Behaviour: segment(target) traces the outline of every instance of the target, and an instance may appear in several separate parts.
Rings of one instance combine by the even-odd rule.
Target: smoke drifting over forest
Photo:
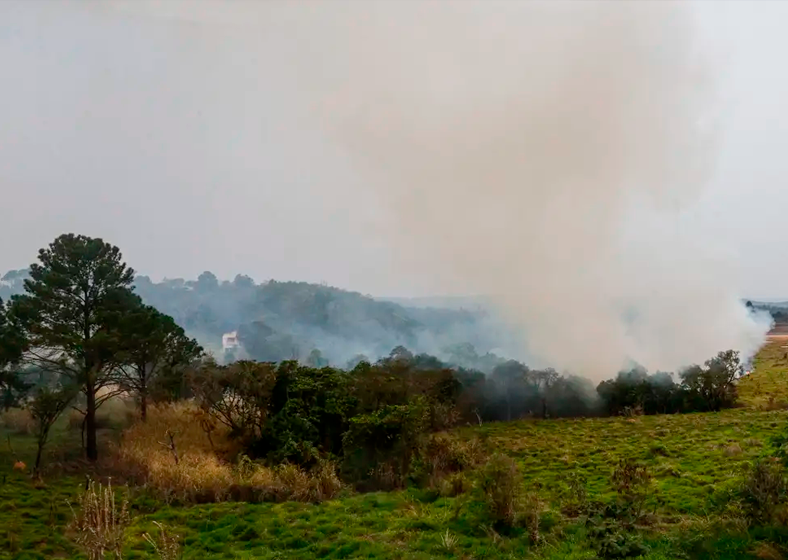
[[[736,280],[703,243],[681,234],[682,212],[702,193],[715,159],[713,88],[687,5],[678,3],[396,2],[222,4],[223,24],[258,25],[290,71],[275,87],[289,88],[305,120],[346,151],[362,185],[359,195],[377,200],[387,220],[384,235],[399,259],[396,275],[428,275],[443,292],[489,295],[523,338],[524,351],[542,363],[600,379],[633,360],[651,369],[676,369],[732,347],[749,354],[761,341],[769,323],[747,313],[740,300]],[[211,21],[216,13],[171,9],[169,16]],[[341,179],[324,175],[326,190]]]
[[[333,15],[336,25],[322,35],[323,45],[299,59],[303,89],[313,93],[314,111],[330,136],[344,143],[391,214],[390,236],[410,272],[438,277],[450,289],[491,295],[510,320],[524,329],[530,353],[550,365],[600,378],[632,359],[651,369],[675,369],[732,346],[748,353],[760,343],[767,325],[747,314],[739,299],[736,286],[724,266],[679,233],[679,212],[700,194],[714,161],[713,96],[686,7],[676,3],[584,3],[558,4],[457,2],[388,4]]]

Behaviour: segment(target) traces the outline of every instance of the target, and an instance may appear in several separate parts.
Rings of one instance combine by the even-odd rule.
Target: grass
[[[774,339],[768,344],[764,346],[754,359],[754,373],[748,377],[740,380],[739,385],[740,400],[747,406],[759,409],[780,408],[784,409],[788,408],[788,337],[780,337]]]
[[[490,448],[507,454],[518,463],[525,491],[537,494],[545,506],[538,524],[546,540],[534,547],[525,529],[501,536],[485,524],[482,503],[463,496],[452,498],[417,490],[342,496],[316,505],[296,502],[250,504],[226,502],[181,507],[166,504],[149,490],[130,490],[132,523],[126,534],[125,559],[154,558],[153,548],[143,534],[157,535],[156,521],[181,537],[184,559],[307,559],[328,558],[429,559],[591,559],[597,556],[587,547],[583,527],[560,513],[571,472],[585,478],[590,500],[611,498],[610,473],[621,458],[637,458],[650,467],[656,492],[651,506],[657,521],[647,535],[649,560],[675,559],[677,550],[687,551],[691,558],[780,558],[778,548],[788,546],[788,535],[743,530],[722,532],[714,528],[728,496],[752,462],[766,451],[770,437],[783,429],[788,415],[778,403],[788,399],[788,360],[781,342],[768,345],[758,354],[753,375],[738,385],[744,407],[717,413],[637,417],[495,423],[457,430],[459,438],[481,434]],[[57,449],[79,447],[79,435],[63,421],[56,427],[47,463],[56,467],[40,488],[28,476],[12,471],[13,459],[4,442],[0,457],[0,559],[84,558],[66,536],[71,515],[67,501],[74,503],[85,478],[62,469],[72,458]],[[15,433],[10,437],[17,456],[29,464],[36,450],[32,437]],[[3,443],[9,432],[0,428]]]

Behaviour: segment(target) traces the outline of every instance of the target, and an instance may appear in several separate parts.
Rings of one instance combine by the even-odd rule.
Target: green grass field
[[[620,458],[636,458],[648,465],[654,478],[653,515],[657,521],[646,533],[649,560],[676,558],[781,558],[775,550],[758,542],[785,544],[782,536],[744,530],[723,534],[707,530],[723,512],[725,501],[753,460],[763,454],[770,438],[784,427],[786,416],[779,403],[788,399],[788,362],[781,341],[765,347],[757,357],[755,374],[739,383],[743,407],[719,413],[568,420],[528,421],[490,424],[456,431],[462,438],[482,434],[490,448],[507,453],[520,464],[524,485],[544,500],[545,510],[540,517],[544,543],[532,547],[526,534],[515,531],[502,536],[486,526],[478,504],[468,497],[440,498],[420,490],[354,495],[316,505],[297,503],[267,504],[223,503],[182,507],[168,506],[135,489],[129,494],[133,517],[124,558],[154,558],[152,547],[141,538],[144,531],[154,532],[154,521],[164,522],[183,538],[184,559],[286,559],[338,558],[421,559],[446,558],[481,559],[592,559],[597,555],[587,548],[581,523],[560,511],[572,472],[586,479],[590,499],[603,499],[611,495],[610,474]],[[57,426],[47,460],[55,467],[43,486],[33,484],[29,476],[11,470],[15,458],[7,448],[5,432],[0,453],[0,559],[82,558],[64,534],[71,515],[68,503],[84,483],[84,474],[70,474],[57,466],[69,460],[59,449],[79,447],[79,435]],[[36,447],[31,437],[11,436],[15,456],[31,465]]]

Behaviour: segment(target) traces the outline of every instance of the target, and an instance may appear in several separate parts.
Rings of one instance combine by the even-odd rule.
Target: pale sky
[[[72,232],[101,237],[119,246],[137,272],[155,277],[195,277],[206,268],[226,279],[240,272],[259,279],[319,281],[376,295],[432,295],[439,289],[416,272],[399,271],[385,237],[377,235],[377,202],[360,188],[346,157],[293,108],[290,67],[280,45],[297,46],[299,37],[290,35],[287,21],[266,21],[264,3],[216,2],[185,4],[177,0],[156,2],[24,1],[2,0],[0,12],[0,271],[24,267],[35,259],[36,251],[61,233]],[[782,107],[788,97],[788,78],[783,70],[788,49],[788,2],[704,2],[694,5],[718,90],[720,147],[714,176],[700,200],[686,210],[693,234],[715,240],[742,278],[743,297],[788,297],[788,261],[783,250],[788,234],[788,189],[784,183],[788,166],[788,114]],[[309,11],[310,3],[294,2]],[[331,0],[342,11],[340,0]]]

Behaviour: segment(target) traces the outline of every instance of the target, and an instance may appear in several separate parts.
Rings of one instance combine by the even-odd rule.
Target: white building
[[[239,347],[239,342],[237,336],[237,330],[229,333],[225,333],[222,337],[222,342],[223,350],[233,349]]]

